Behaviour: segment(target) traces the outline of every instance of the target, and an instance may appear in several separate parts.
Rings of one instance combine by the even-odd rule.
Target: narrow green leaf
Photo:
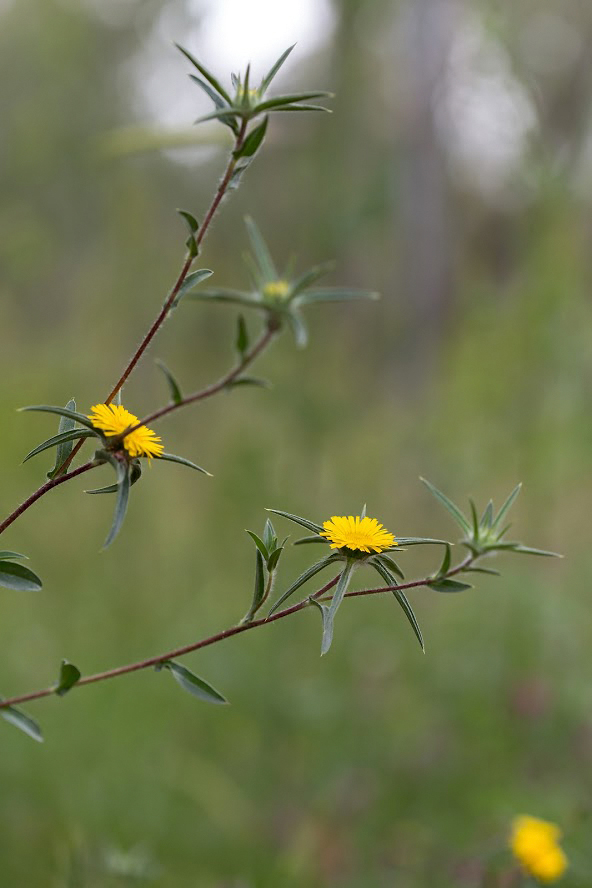
[[[69,418],[90,429],[94,429],[92,422],[83,414],[62,407],[47,405],[35,405],[19,408],[19,412],[46,412],[55,414]]]
[[[320,533],[323,529],[322,526],[303,518],[281,510],[271,509],[266,509],[266,511],[279,515],[316,533]]]
[[[55,688],[55,693],[59,696],[64,696],[79,680],[81,676],[81,672],[76,666],[64,659],[63,659],[61,663],[58,682]]]
[[[333,619],[330,612],[330,607],[321,603],[311,596],[310,595],[308,601],[320,611],[322,619],[322,631],[321,656],[329,649],[332,643],[333,633]]]
[[[274,604],[269,612],[268,616],[270,616],[279,609],[282,604],[299,588],[318,573],[325,568],[339,560],[342,557],[335,554],[330,554],[304,571],[279,598]]]
[[[381,562],[385,566],[395,575],[402,580],[406,579],[405,578],[404,574],[397,563],[391,558],[387,554],[382,553],[378,555],[372,560]]]
[[[38,742],[43,742],[43,738],[41,730],[38,724],[28,715],[15,707],[9,706],[0,709],[0,715],[6,721],[19,729],[30,737]]]
[[[323,106],[310,104],[294,104],[292,105],[282,106],[272,109],[273,112],[286,112],[309,111],[318,111],[333,114],[332,110]]]
[[[228,382],[224,388],[231,389],[243,386],[248,386],[268,389],[271,388],[271,384],[269,380],[250,376],[241,376]]]
[[[232,100],[226,91],[215,77],[188,51],[178,44],[174,44],[177,48],[199,72],[202,76],[225,101],[230,105],[232,104]]]
[[[323,628],[323,635],[321,647],[321,656],[325,655],[328,651],[332,643],[334,621],[338,610],[342,603],[356,566],[355,560],[348,560],[345,565],[338,582],[330,603],[327,614],[326,623]]]
[[[185,667],[173,661],[165,661],[161,665],[170,671],[178,683],[187,691],[205,702],[216,704],[226,704],[228,701],[208,683],[197,676]]]
[[[130,487],[134,485],[141,477],[142,473],[142,465],[139,459],[134,459],[130,464]],[[91,495],[117,493],[118,489],[118,484],[116,483],[99,488],[86,490],[84,492]]]
[[[282,545],[273,551],[270,555],[267,563],[267,567],[270,573],[274,571],[276,568],[284,548]]]
[[[253,541],[265,560],[266,562],[268,559],[270,554],[266,545],[262,539],[258,535],[252,531],[247,529],[246,531]]]
[[[155,363],[164,375],[168,385],[172,403],[179,404],[182,402],[183,398],[180,388],[172,373],[164,363],[164,362],[156,358]]]
[[[446,508],[466,534],[470,534],[471,526],[459,508],[446,496],[432,484],[424,478],[419,478],[441,504]]]
[[[263,121],[249,133],[241,147],[234,152],[234,156],[236,159],[244,157],[253,157],[262,144],[266,133],[268,122],[268,118],[266,115]]]
[[[480,527],[486,530],[490,530],[493,520],[493,516],[494,512],[493,501],[490,499],[485,509],[480,522]]]
[[[381,296],[376,292],[342,288],[320,288],[315,290],[310,289],[300,293],[293,301],[296,305],[306,305],[316,303],[328,303],[367,300],[377,301]]]
[[[56,469],[60,467],[67,458],[72,448],[71,442],[79,438],[100,437],[95,430],[75,428],[54,436],[48,439],[28,453],[23,460],[23,463],[27,461],[34,456],[54,446],[58,447],[57,454],[66,453],[64,457],[56,456],[56,464],[52,470],[48,473],[48,477],[53,477]],[[70,443],[69,450],[60,450],[61,446]]]
[[[297,347],[302,348],[306,347],[308,340],[308,333],[306,325],[303,319],[296,309],[293,309],[286,313],[287,320],[294,336]]]
[[[479,520],[475,504],[473,499],[469,498],[470,507],[471,511],[472,525],[472,537],[474,541],[478,541],[479,537]]]
[[[293,298],[306,289],[317,280],[331,271],[335,268],[335,263],[330,261],[313,267],[303,274],[293,282],[291,286]],[[285,277],[289,277],[287,274]]]
[[[273,524],[268,516],[265,523],[263,535],[263,541],[268,551],[273,551],[277,544],[277,536]]]
[[[522,483],[519,483],[511,492],[500,509],[493,523],[492,527],[495,531],[499,528],[512,506],[520,492],[522,487]]]
[[[192,468],[210,477],[214,477],[208,471],[185,458],[168,453],[161,453],[159,457],[154,457],[155,461],[169,461]]]
[[[194,235],[198,232],[199,228],[199,224],[196,218],[189,212],[181,209],[177,209],[177,213],[183,218],[187,225],[190,234]]]
[[[255,113],[259,114],[267,110],[274,110],[283,105],[289,105],[306,101],[318,98],[331,98],[333,94],[326,91],[317,91],[298,94],[277,96],[261,103],[254,108]]]
[[[251,216],[245,216],[245,223],[252,248],[260,270],[263,279],[266,283],[274,281],[278,279],[278,273],[271,257],[271,255],[258,227]]]
[[[450,568],[451,560],[451,546],[446,544],[443,560],[441,565],[437,573],[437,577],[444,577]]]
[[[525,546],[521,544],[504,545],[503,548],[507,548],[512,552],[548,557],[564,558],[562,554],[546,550]],[[498,547],[502,549],[502,546]]]
[[[227,112],[223,109],[214,111],[201,116],[194,121],[194,125],[213,120],[217,120],[231,128],[235,134],[239,130],[236,122],[237,118],[242,118],[242,113],[240,109],[230,108]]]
[[[72,441],[67,441],[59,444],[56,453],[54,467],[47,472],[48,479],[52,479],[57,471],[69,457],[73,447]],[[70,431],[75,428],[75,421],[61,416],[58,427],[58,435]],[[67,409],[75,411],[76,407],[75,399],[70,399],[65,406]]]
[[[294,541],[294,545],[300,545],[314,543],[327,543],[327,539],[318,535],[307,536]]]
[[[398,589],[392,589],[393,595],[397,601],[404,613],[424,653],[425,649],[423,638],[420,627],[410,603],[402,590]],[[387,585],[392,586],[397,585],[397,577],[381,562],[374,562],[373,566]]]
[[[38,576],[31,570],[23,565],[9,560],[0,561],[0,586],[18,591],[39,591],[42,587],[42,582]]]
[[[0,560],[11,559],[24,559],[28,560],[28,556],[8,550],[0,550]]]
[[[213,271],[209,269],[199,269],[187,275],[184,282],[179,289],[171,305],[171,311],[177,307],[179,303],[186,295],[203,281],[212,276]]]
[[[228,107],[228,106],[222,97],[205,81],[199,77],[193,74],[189,74],[190,79],[198,85],[215,104],[217,111]]]
[[[463,570],[463,572],[475,572],[479,573],[492,575],[497,576],[501,576],[500,572],[492,568],[480,567],[468,567]]]
[[[265,598],[265,584],[264,557],[258,547],[256,553],[256,565],[253,596],[252,602],[248,612],[240,623],[247,623],[251,621]]]
[[[415,545],[434,544],[446,546],[450,544],[446,541],[432,538],[406,537],[398,537],[397,540],[398,546],[393,547],[387,551],[397,551],[397,548],[409,547]]]
[[[257,298],[251,294],[229,289],[217,288],[200,291],[187,296],[188,301],[213,302],[221,302],[248,308],[253,308],[261,310],[267,310],[265,305]]]
[[[104,550],[114,541],[120,530],[124,520],[129,500],[129,495],[131,483],[129,466],[118,460],[114,460],[118,478],[117,483],[116,503],[112,525],[103,547]]]
[[[263,95],[269,87],[272,81],[290,54],[294,48],[296,44],[294,44],[285,50],[271,68],[265,77],[262,79],[260,87],[260,93]]]
[[[237,323],[237,332],[235,345],[241,362],[244,361],[245,355],[247,352],[249,345],[249,337],[247,327],[243,316],[239,315]]]
[[[461,592],[474,587],[469,584],[463,583],[455,580],[443,578],[443,579],[434,580],[427,583],[428,587],[436,591],[450,593]]]

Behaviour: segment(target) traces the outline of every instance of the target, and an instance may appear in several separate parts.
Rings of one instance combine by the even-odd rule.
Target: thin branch
[[[200,640],[155,656],[81,678],[73,687],[74,688],[114,678],[161,664],[165,661],[180,657],[247,631],[279,620],[305,609],[311,605],[308,597],[303,600],[268,617],[259,618],[246,623],[237,625]],[[433,579],[431,576],[401,584],[348,592],[344,597],[349,598],[379,594],[388,591],[404,590],[427,585]],[[50,696],[55,693],[55,686],[0,700],[0,709]],[[446,579],[466,569],[475,560],[475,556],[469,555],[458,565],[445,574]],[[311,598],[319,599],[335,586],[339,579],[339,574],[317,591]]]
[[[0,524],[0,534],[5,530],[22,514],[32,505],[46,493],[68,480],[78,476],[99,465],[99,463],[92,460],[71,471],[56,478],[51,479],[44,484],[33,493]]]

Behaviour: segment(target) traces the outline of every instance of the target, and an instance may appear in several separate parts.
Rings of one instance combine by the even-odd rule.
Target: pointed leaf
[[[232,100],[226,91],[212,74],[188,51],[178,44],[175,45],[202,76],[225,101],[227,104],[232,105]]]
[[[334,287],[336,288],[323,288],[306,290],[296,297],[293,301],[299,305],[306,305],[314,303],[325,303],[367,300],[377,301],[380,297],[377,292]]]
[[[468,567],[463,569],[463,572],[475,572],[479,573],[492,575],[497,576],[501,576],[500,572],[492,568],[480,567]]]
[[[19,409],[19,412],[46,412],[55,414],[72,419],[87,428],[95,430],[92,422],[83,414],[62,407],[47,405],[35,405],[33,406],[27,406]]]
[[[279,609],[282,604],[299,588],[319,572],[331,564],[339,560],[341,556],[332,553],[305,570],[280,597],[274,604],[269,612],[268,616],[270,616]]]
[[[198,85],[214,103],[217,110],[228,108],[228,106],[222,97],[205,81],[196,75],[192,74],[189,74],[190,79]]]
[[[41,730],[38,724],[28,715],[15,707],[9,706],[0,709],[0,715],[6,721],[22,731],[30,737],[38,742],[43,742],[43,738]]]
[[[309,602],[313,605],[320,611],[322,619],[322,632],[321,657],[327,651],[328,651],[332,643],[333,633],[333,619],[330,612],[330,607],[319,602],[314,597],[309,596]]]
[[[183,218],[187,225],[190,234],[196,234],[199,229],[199,224],[196,218],[189,212],[181,209],[177,209],[177,213]]]
[[[308,288],[314,282],[331,271],[335,268],[335,262],[329,261],[315,266],[306,272],[294,282],[292,284],[292,292],[293,296],[297,295]]]
[[[495,530],[499,528],[505,518],[520,492],[521,491],[522,483],[518,483],[509,495],[498,513],[493,523],[492,528]]]
[[[470,584],[463,583],[452,579],[443,578],[443,579],[434,580],[427,583],[428,587],[436,591],[450,593],[461,592],[473,588]]]
[[[0,561],[0,586],[18,591],[39,591],[42,587],[42,582],[38,576],[31,570],[23,565],[9,560]]]
[[[173,375],[166,365],[160,359],[156,359],[155,363],[164,375],[168,385],[172,403],[179,405],[183,401],[183,397],[179,386]]]
[[[262,144],[266,133],[268,122],[268,118],[266,115],[263,122],[256,127],[249,133],[241,147],[233,152],[235,158],[249,157],[253,157]]]
[[[518,544],[512,544],[510,545],[503,546],[503,548],[509,548],[512,552],[548,557],[564,558],[562,554],[546,550],[543,550]],[[498,547],[502,549],[502,546]]]
[[[447,497],[426,479],[420,478],[422,482],[441,503],[446,508],[466,534],[470,534],[471,528],[469,523],[458,507]]]
[[[394,574],[403,581],[405,578],[404,574],[397,563],[391,558],[383,553],[378,555],[372,560],[381,562],[385,566]]]
[[[58,683],[55,688],[55,693],[59,696],[64,696],[79,680],[81,676],[81,673],[76,666],[64,659],[63,659],[61,663]]]
[[[155,461],[169,461],[192,468],[211,477],[213,477],[211,473],[187,459],[170,453],[161,453],[158,457],[154,457]]]
[[[249,308],[255,308],[261,310],[266,310],[266,306],[258,299],[251,294],[235,290],[218,288],[214,290],[210,289],[192,293],[187,298],[189,301],[222,302]]]
[[[327,539],[318,535],[318,534],[313,536],[307,536],[294,541],[294,545],[300,545],[314,543],[327,543]]]
[[[260,93],[263,95],[266,91],[274,78],[290,54],[294,48],[296,44],[294,44],[287,48],[277,60],[263,79],[260,86]]]
[[[273,551],[277,543],[277,536],[273,525],[270,518],[266,518],[263,535],[263,541],[268,551]]]
[[[346,592],[354,572],[356,564],[353,560],[348,560],[345,565],[338,582],[329,606],[326,622],[326,626],[324,628],[321,649],[321,657],[329,651],[332,641],[334,620],[338,610],[342,603]]]
[[[485,509],[480,522],[480,527],[486,530],[490,530],[493,520],[493,502],[491,499]]]
[[[415,545],[433,544],[440,545],[450,545],[447,541],[431,538],[407,537],[398,537],[396,541],[398,545],[388,550],[389,551],[396,551],[397,548],[408,547]]]
[[[298,94],[278,96],[267,100],[257,105],[254,111],[259,114],[267,110],[275,110],[284,105],[289,105],[318,98],[331,98],[333,94],[326,91],[317,91]]]
[[[445,551],[442,563],[437,573],[436,577],[444,577],[450,569],[451,559],[451,545],[446,545]]]
[[[249,610],[241,622],[246,623],[250,622],[263,602],[265,597],[265,585],[264,558],[259,548],[256,549],[256,565],[254,587],[252,602]]]
[[[393,595],[402,609],[424,653],[425,649],[423,638],[420,627],[413,610],[407,598],[402,590],[398,589],[392,589]],[[389,569],[381,562],[372,564],[383,580],[390,586],[397,586],[397,579]]]
[[[294,336],[297,347],[302,348],[306,347],[308,340],[308,332],[304,321],[300,314],[294,309],[289,312],[286,315],[288,322]]]
[[[323,106],[310,104],[292,104],[294,105],[281,106],[270,110],[273,112],[286,112],[309,111],[318,111],[333,114],[332,110]]]
[[[271,553],[267,563],[267,568],[270,573],[274,571],[277,567],[278,562],[281,555],[285,547],[280,546]]]
[[[23,463],[27,461],[34,456],[54,446],[58,447],[57,454],[65,454],[63,457],[56,455],[56,466],[48,473],[48,477],[53,477],[55,472],[63,463],[67,459],[72,448],[71,442],[77,439],[83,439],[94,436],[99,437],[98,433],[95,430],[75,428],[54,436],[48,439],[28,453],[23,460]],[[70,444],[69,448],[61,450],[62,445],[66,446],[66,442]]]
[[[173,661],[165,661],[161,665],[170,671],[178,683],[187,691],[205,702],[216,704],[226,704],[228,701],[208,683],[197,676],[184,666]]]
[[[271,255],[258,227],[251,216],[245,216],[245,223],[252,248],[264,281],[266,283],[274,281],[278,279],[278,273],[271,257]]]
[[[120,530],[124,520],[128,505],[131,482],[129,466],[119,460],[115,460],[118,479],[117,484],[117,497],[112,525],[103,547],[104,550],[114,541]]]
[[[476,508],[474,501],[470,498],[469,500],[471,512],[472,524],[472,537],[474,541],[479,541],[479,520]]]
[[[247,529],[246,531],[253,541],[265,560],[266,562],[268,559],[270,554],[266,545],[262,539],[255,533]]]
[[[7,550],[0,550],[0,560],[11,559],[24,559],[28,560],[28,556],[22,554]]]
[[[235,345],[241,362],[243,362],[249,346],[249,335],[243,315],[239,315],[237,325],[237,333]]]
[[[57,471],[69,457],[73,447],[72,443],[67,441],[59,444],[56,453],[54,467],[47,472],[48,479],[52,479]],[[70,431],[75,428],[75,421],[61,416],[58,427],[58,435]],[[74,399],[70,399],[65,406],[70,410],[76,410],[76,403]]]
[[[212,276],[213,271],[209,269],[199,269],[187,275],[184,282],[179,289],[171,305],[171,311],[177,307],[182,298],[197,286],[204,280]]]
[[[134,459],[130,464],[130,486],[132,486],[141,478],[142,472],[142,466],[139,459]],[[84,492],[91,495],[117,493],[118,489],[118,484],[116,483],[99,488],[86,490]]]
[[[301,517],[280,510],[272,509],[267,509],[267,511],[277,514],[316,533],[320,533],[323,529],[322,526]]]
[[[269,380],[250,376],[241,376],[230,381],[226,384],[225,388],[231,389],[243,386],[249,386],[268,389],[272,387],[272,385]]]

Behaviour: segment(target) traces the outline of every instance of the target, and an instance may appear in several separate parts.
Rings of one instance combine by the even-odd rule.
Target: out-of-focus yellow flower
[[[91,413],[88,417],[96,428],[102,431],[109,436],[115,436],[121,434],[138,423],[138,418],[120,405],[112,405],[101,404],[91,407]],[[140,426],[123,438],[123,446],[131,457],[159,457],[163,451],[162,439],[146,426]]]
[[[523,815],[514,819],[510,841],[510,846],[513,853],[525,870],[539,881],[545,883],[552,883],[561,878],[568,866],[567,858],[559,844],[561,832],[557,825],[531,816]]]
[[[397,544],[392,533],[388,532],[377,520],[366,517],[352,516],[333,516],[330,520],[323,522],[324,531],[319,534],[329,540],[332,549],[344,548],[367,553],[373,552],[378,553]]]

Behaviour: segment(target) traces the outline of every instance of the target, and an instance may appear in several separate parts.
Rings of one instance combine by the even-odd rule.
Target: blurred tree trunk
[[[408,6],[404,25],[406,54],[403,67],[405,86],[405,112],[402,131],[396,134],[397,141],[402,141],[402,153],[400,205],[395,208],[397,217],[395,231],[401,242],[401,264],[395,272],[397,279],[396,289],[406,304],[407,326],[404,355],[412,377],[418,385],[430,375],[430,369],[448,311],[454,285],[452,260],[454,236],[446,163],[436,130],[436,105],[439,88],[445,75],[456,19],[456,9],[451,0],[414,0]],[[397,118],[397,128],[402,122]]]

